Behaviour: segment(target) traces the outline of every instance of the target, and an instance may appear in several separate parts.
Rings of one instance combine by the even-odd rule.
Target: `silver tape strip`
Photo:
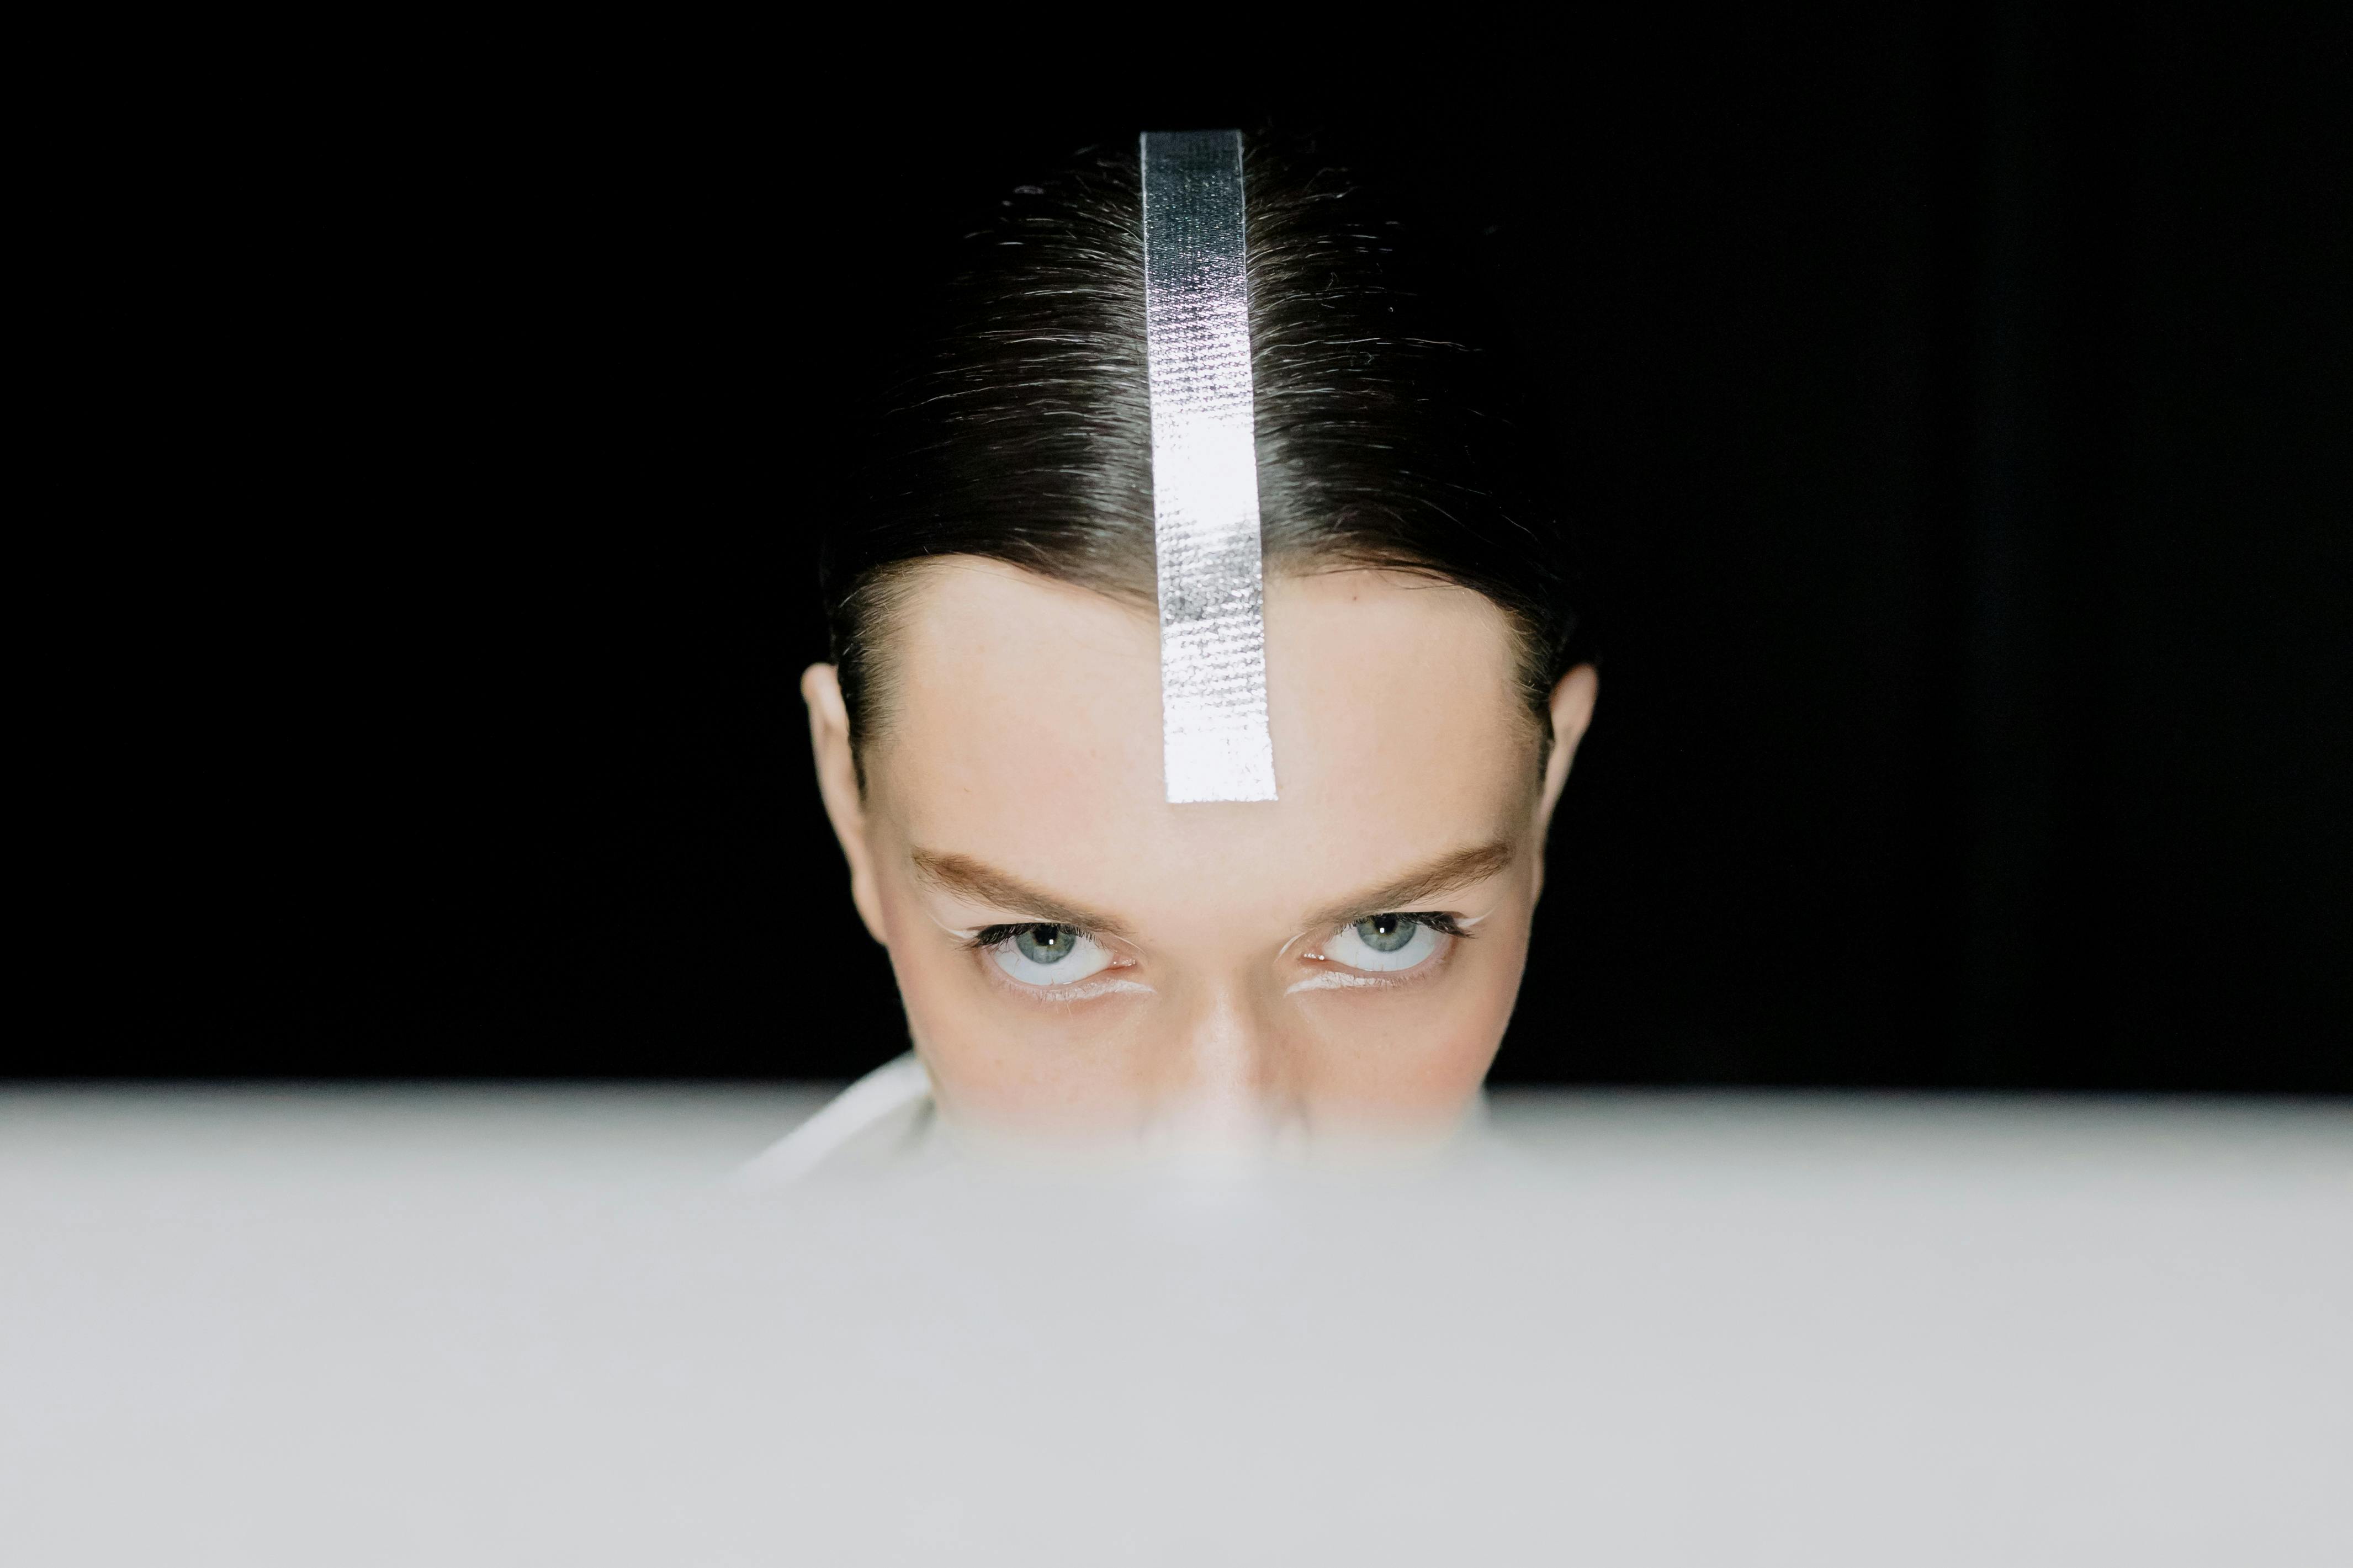
[[[1273,800],[1276,793],[1266,701],[1260,517],[1256,477],[1241,139],[1239,132],[1145,132],[1141,141],[1148,367],[1159,616],[1166,794],[1169,803]]]

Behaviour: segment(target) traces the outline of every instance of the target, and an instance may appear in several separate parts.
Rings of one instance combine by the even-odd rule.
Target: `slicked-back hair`
[[[1518,384],[1464,326],[1465,300],[1361,185],[1299,143],[1250,136],[1244,147],[1258,483],[1266,573],[1377,567],[1423,574],[1479,592],[1503,609],[1518,637],[1525,695],[1541,722],[1554,682],[1586,654],[1571,545]],[[914,564],[949,555],[987,557],[1152,608],[1155,582],[1139,164],[1134,142],[1087,151],[1058,174],[1012,191],[993,220],[967,237],[965,266],[949,287],[937,335],[888,395],[877,419],[861,514],[842,521],[827,541],[820,578],[834,656],[857,746],[888,723],[890,630]]]

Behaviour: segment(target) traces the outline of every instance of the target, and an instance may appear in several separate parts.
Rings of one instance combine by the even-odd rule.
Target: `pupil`
[[[1375,918],[1373,922],[1377,934],[1385,937],[1394,934],[1398,923],[1398,917],[1392,914],[1384,914]]]
[[[1361,939],[1377,952],[1393,952],[1404,949],[1419,925],[1410,915],[1387,913],[1360,921],[1355,927]]]
[[[1057,962],[1070,952],[1075,933],[1071,929],[1059,926],[1032,926],[1018,931],[1014,938],[1015,947],[1033,962],[1050,963]]]

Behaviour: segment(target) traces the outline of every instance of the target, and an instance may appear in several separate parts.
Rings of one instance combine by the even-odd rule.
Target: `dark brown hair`
[[[1524,681],[1538,716],[1556,680],[1584,655],[1571,545],[1522,410],[1525,397],[1464,323],[1466,300],[1359,184],[1304,147],[1257,137],[1244,144],[1255,419],[1264,556],[1268,573],[1368,565],[1425,574],[1482,593],[1503,609],[1521,637]],[[905,568],[940,555],[984,556],[1151,606],[1155,588],[1138,159],[1133,144],[1086,153],[1060,174],[1012,191],[993,220],[967,237],[968,262],[947,293],[944,323],[880,413],[863,510],[827,542],[821,587],[854,740],[877,727],[887,682],[878,675]]]

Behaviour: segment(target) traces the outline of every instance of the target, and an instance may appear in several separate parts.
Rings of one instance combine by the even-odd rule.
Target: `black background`
[[[97,973],[65,1021],[11,1051],[16,1072],[92,1076],[849,1076],[903,1047],[886,962],[858,926],[810,780],[797,674],[820,654],[808,541],[844,503],[839,460],[889,335],[974,215],[1083,143],[1153,126],[1283,123],[1412,195],[1432,237],[1462,257],[1544,373],[1574,511],[1593,531],[1605,594],[1603,700],[1565,803],[1528,981],[1497,1079],[2340,1091],[2353,1087],[2348,489],[2347,28],[2316,5],[2299,22],[2131,20],[2022,5],[1709,28],[1671,16],[1488,50],[1483,66],[1271,70],[1257,89],[1151,86],[1103,64],[829,85],[821,53],[720,71],[609,61],[576,81],[552,60],[478,80],[336,76],[207,110],[127,215],[145,321],[121,394],[176,437],[130,458],[166,542],[96,547],[114,588],[80,655],[114,684],[82,719],[93,757],[85,898],[54,923]]]

